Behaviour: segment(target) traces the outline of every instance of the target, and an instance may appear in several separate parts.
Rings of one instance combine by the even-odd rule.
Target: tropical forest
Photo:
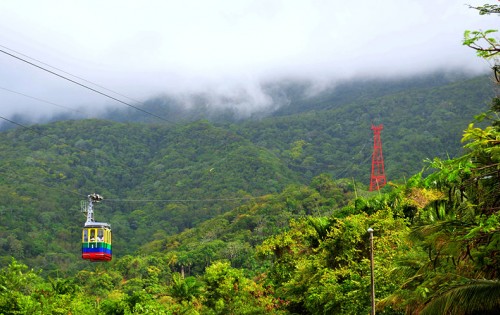
[[[272,100],[281,105],[243,118],[230,109],[207,109],[205,95],[199,94],[190,108],[184,108],[174,99],[162,96],[145,101],[140,108],[119,108],[90,119],[63,115],[32,125],[21,117],[1,118],[0,131],[0,315],[23,314],[125,315],[132,314],[417,314],[500,314],[500,65],[494,65],[490,73],[438,72],[408,77],[346,81],[330,89],[310,95],[308,82],[294,81],[265,86]],[[473,58],[492,63],[500,52],[496,30],[465,30],[462,42]],[[86,234],[104,221],[112,232],[104,238],[109,250],[106,262],[97,256],[82,256],[94,244]],[[371,188],[376,148],[373,127],[380,126],[385,182]],[[499,15],[500,5],[487,5],[471,9],[482,15]]]

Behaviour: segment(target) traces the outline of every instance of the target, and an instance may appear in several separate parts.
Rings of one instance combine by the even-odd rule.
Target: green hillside
[[[79,212],[80,203],[89,193],[98,192],[107,199],[100,207],[97,215],[103,220],[112,222],[117,236],[115,246],[116,252],[131,253],[140,245],[158,235],[172,234],[229,210],[249,197],[277,191],[296,181],[295,176],[279,159],[266,150],[254,146],[250,141],[204,122],[199,122],[184,126],[126,124],[94,120],[63,122],[17,129],[2,133],[0,143],[2,151],[2,176],[0,188],[5,196],[0,204],[2,243],[0,256],[6,257],[12,254],[17,258],[23,258],[47,269],[51,269],[51,263],[62,263],[62,257],[72,257],[71,262],[75,262],[79,248],[74,246],[85,218]],[[132,200],[154,200],[150,202],[142,201],[138,203]]]
[[[465,153],[454,159],[433,159],[429,176],[414,175],[404,184],[394,185],[379,193],[363,194],[349,181],[333,181],[327,174],[314,178],[309,186],[292,185],[280,192],[248,201],[243,205],[175,235],[158,237],[155,241],[144,244],[137,253],[114,258],[111,263],[90,265],[82,263],[77,272],[63,275],[56,273],[46,279],[14,258],[0,270],[0,312],[7,314],[251,314],[364,314],[370,311],[370,275],[374,271],[377,313],[384,314],[454,314],[495,314],[500,306],[498,290],[500,225],[499,214],[499,125],[500,98],[495,98],[491,105],[490,124],[482,129],[471,124],[464,133]],[[371,247],[367,227],[374,228],[374,270],[370,268]]]
[[[60,116],[50,123],[27,126],[23,117],[4,119],[0,134],[0,314],[156,315],[297,314],[366,314],[405,315],[447,314],[466,315],[500,313],[500,82],[495,85],[486,77],[435,74],[412,78],[365,80],[340,83],[319,93],[310,93],[315,86],[302,82],[287,82],[262,86],[274,104],[245,118],[234,109],[240,98],[227,99],[222,109],[213,109],[209,95],[195,95],[187,108],[177,99],[157,97],[145,103],[141,116],[131,110],[115,110],[97,119],[64,119]],[[81,259],[82,229],[85,220],[80,202],[93,192],[105,198],[94,206],[96,221],[111,223],[113,234],[105,234],[105,246],[113,248],[113,259],[108,262],[92,262]],[[382,138],[388,184],[379,191],[367,191],[372,143],[371,125],[384,124]],[[480,58],[493,59],[500,53],[500,46],[490,31],[465,31],[463,44],[474,49]],[[473,8],[486,15],[500,13],[499,4]],[[84,243],[90,252],[104,243],[90,240]],[[498,78],[498,64],[493,69]]]
[[[278,107],[271,107],[246,119],[238,118],[236,110],[232,110],[232,100],[226,100],[227,111],[210,107],[209,96],[198,95],[190,109],[184,109],[178,100],[165,98],[152,99],[146,103],[144,108],[170,120],[189,121],[193,119],[205,118],[223,128],[228,129],[259,146],[265,148],[287,163],[288,167],[299,174],[302,182],[308,182],[312,177],[325,172],[330,173],[335,178],[352,177],[364,183],[369,181],[372,136],[371,125],[384,124],[382,138],[386,163],[386,170],[389,180],[400,180],[417,172],[424,166],[423,160],[437,156],[441,157],[456,156],[460,151],[460,135],[474,116],[486,109],[486,104],[493,94],[490,78],[483,76],[471,78],[460,75],[438,73],[419,77],[379,80],[364,80],[340,83],[319,93],[311,94],[312,85],[304,82],[288,82],[263,86],[263,88]],[[112,117],[122,120],[153,121],[154,117],[135,113],[131,110],[113,112]]]
[[[474,115],[483,110],[491,90],[485,76],[452,82],[441,82],[434,88],[417,86],[404,91],[367,100],[364,94],[355,103],[341,102],[337,107],[333,101],[326,108],[314,110],[314,99],[303,105],[312,109],[304,113],[228,123],[212,123],[205,120],[179,124],[123,123],[101,120],[63,121],[6,131],[0,134],[0,146],[2,158],[0,189],[5,197],[0,206],[2,243],[0,253],[6,263],[11,255],[49,270],[62,265],[71,270],[80,249],[75,246],[84,217],[79,213],[79,203],[87,194],[97,192],[107,199],[99,208],[98,216],[112,223],[117,236],[115,246],[118,255],[130,254],[145,243],[183,231],[245,203],[248,199],[281,192],[289,185],[307,185],[319,174],[329,174],[336,181],[346,178],[360,188],[366,187],[369,179],[372,144],[371,117],[379,117],[374,123],[384,123],[382,136],[388,181],[401,182],[422,169],[424,158],[455,156],[460,150],[459,136]],[[324,99],[319,103],[324,107],[328,102]]]
[[[305,113],[267,118],[257,121],[246,121],[235,127],[239,133],[250,139],[256,144],[267,148],[288,162],[290,167],[300,172],[303,177],[308,179],[323,172],[331,173],[335,178],[352,177],[365,183],[369,182],[370,158],[373,144],[371,124],[384,124],[382,138],[388,179],[398,181],[421,170],[424,165],[423,160],[434,157],[456,156],[460,151],[460,136],[474,116],[485,110],[493,92],[490,80],[485,76],[444,84],[440,83],[437,87],[410,87],[403,91],[378,97],[369,97],[369,94],[361,94],[355,101],[336,104],[333,100],[323,99],[316,105],[317,100],[311,100],[303,106],[313,109]],[[303,141],[301,155],[292,157],[290,153],[297,141]]]
[[[497,286],[498,234],[498,129],[498,100],[487,105],[492,89],[485,77],[481,77],[428,87],[417,87],[368,99],[363,97],[341,105],[322,101],[320,106],[305,112],[236,122],[211,122],[207,120],[170,124],[85,120],[63,121],[8,130],[0,133],[0,195],[0,314],[52,313],[57,314],[183,314],[275,314],[366,313],[369,307],[369,271],[366,226],[372,226],[377,232],[377,270],[379,305],[388,314],[403,314],[405,307],[422,307],[454,286],[471,285],[481,277]],[[96,206],[96,220],[112,223],[114,259],[109,264],[95,264],[80,260],[80,232],[85,219],[80,212],[80,201],[95,191],[106,199]],[[384,123],[383,139],[388,179],[394,182],[379,192],[367,192],[372,140],[371,123]],[[491,105],[493,124],[483,129],[468,127],[465,150],[459,139],[473,117]],[[428,171],[418,173],[424,166],[423,158],[436,158]],[[435,286],[442,279],[451,286]],[[27,266],[42,270],[41,275]],[[402,271],[387,277],[394,270]]]

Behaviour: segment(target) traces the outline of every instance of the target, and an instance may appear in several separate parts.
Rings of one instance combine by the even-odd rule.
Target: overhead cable
[[[200,202],[223,201],[231,201],[250,200],[261,199],[266,197],[265,195],[263,196],[251,197],[229,198],[225,198],[203,199],[105,199],[105,201],[118,202]]]
[[[163,121],[167,122],[172,123],[172,122],[162,117],[126,102],[119,99],[89,86],[67,77],[58,73],[36,64],[25,59],[8,52],[3,49],[0,49],[0,52],[33,66],[56,76],[75,84],[94,92],[111,99],[125,105],[135,109],[144,113],[155,117]]]
[[[128,99],[137,103],[143,104],[139,101],[117,92],[95,83],[79,76],[77,76],[61,69],[48,64],[40,60],[31,57],[18,51],[12,49],[3,45],[0,45],[0,47],[1,47],[17,54],[44,65],[63,73],[71,76],[85,82],[89,83],[102,89]]]
[[[57,107],[63,108],[69,110],[77,112],[81,114],[86,114],[86,113],[76,109],[62,105],[61,105],[45,100],[35,97],[19,92],[6,88],[0,86],[0,89],[3,90],[16,94],[29,98],[42,102],[53,105]]]

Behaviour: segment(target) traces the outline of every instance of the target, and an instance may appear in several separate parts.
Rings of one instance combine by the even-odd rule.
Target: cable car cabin
[[[112,258],[112,247],[111,243],[112,239],[111,228],[108,223],[94,222],[89,223],[84,226],[82,233],[82,258],[87,260],[96,261],[110,261]]]
[[[82,258],[91,261],[109,261],[112,259],[112,255],[111,240],[112,242],[111,228],[110,224],[101,222],[95,222],[94,217],[93,204],[103,200],[102,196],[95,193],[88,196],[88,202],[82,201],[82,211],[86,213],[87,219],[82,231]]]

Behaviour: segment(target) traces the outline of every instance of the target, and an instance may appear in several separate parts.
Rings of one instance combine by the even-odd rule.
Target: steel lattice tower
[[[374,136],[374,141],[372,161],[372,168],[370,182],[370,186],[369,190],[371,191],[378,190],[383,187],[386,183],[386,179],[384,167],[384,163],[382,149],[382,143],[381,139],[380,134],[383,129],[383,125],[376,126],[372,125],[371,129],[373,130]]]

